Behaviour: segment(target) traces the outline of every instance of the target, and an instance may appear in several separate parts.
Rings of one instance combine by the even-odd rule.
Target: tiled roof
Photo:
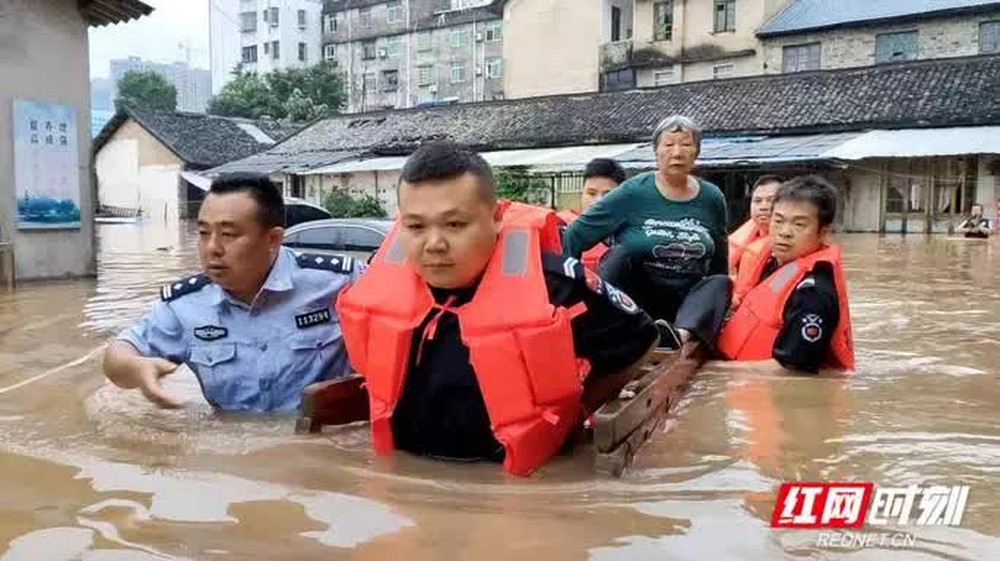
[[[1000,9],[1000,1],[992,0],[792,0],[787,6],[762,26],[757,33],[760,37],[795,33],[840,27],[861,25],[882,21],[896,23],[907,20],[928,18],[964,12],[970,13]]]
[[[406,154],[420,143],[444,138],[486,150],[647,141],[658,121],[671,114],[684,114],[696,120],[708,136],[747,134],[804,134],[861,131],[874,128],[909,128],[1000,124],[1000,56],[978,56],[881,65],[872,67],[774,75],[687,83],[655,89],[608,93],[578,94],[346,115],[323,120],[268,151],[244,161],[250,163],[259,158],[301,158],[304,154],[335,153]]]
[[[163,112],[126,108],[110,120],[95,140],[94,149],[96,153],[128,118],[133,119],[192,168],[202,169],[216,166],[266,150],[300,130],[303,125],[291,125],[270,121],[257,121],[184,112]]]
[[[126,22],[151,14],[154,8],[138,0],[78,0],[78,9],[87,21],[88,26],[100,27],[106,25]]]

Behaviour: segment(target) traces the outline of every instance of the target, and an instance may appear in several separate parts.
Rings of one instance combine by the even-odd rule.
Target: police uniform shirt
[[[160,300],[139,323],[119,334],[118,339],[130,343],[142,356],[163,358],[178,363],[187,363],[197,376],[207,400],[218,409],[253,411],[290,411],[299,408],[302,390],[310,383],[347,374],[349,366],[333,304],[340,290],[362,272],[364,265],[347,256],[296,255],[292,250],[282,247],[268,276],[251,306],[239,301],[203,275],[198,275],[163,286]]]
[[[451,459],[503,459],[503,448],[494,438],[485,404],[469,360],[469,350],[462,342],[457,316],[447,311],[440,314],[433,339],[423,340],[422,333],[436,312],[432,311],[414,332],[404,390],[392,415],[393,434],[396,447],[413,453]],[[555,305],[569,307],[583,301],[588,310],[572,320],[574,346],[579,356],[588,359],[591,365],[590,377],[615,373],[639,360],[652,344],[658,333],[650,318],[623,292],[604,282],[592,272],[586,271],[578,260],[547,253],[543,255],[543,269],[550,302]],[[460,290],[432,290],[435,300],[441,305],[453,296],[452,306],[459,306],[471,301],[476,287]]]
[[[831,263],[819,261],[811,273],[803,278],[789,297],[783,312],[783,323],[773,347],[772,357],[785,367],[813,373],[817,372],[828,355],[833,334],[839,321],[839,301]],[[776,260],[772,257],[766,265],[761,277],[761,282],[778,269]]]

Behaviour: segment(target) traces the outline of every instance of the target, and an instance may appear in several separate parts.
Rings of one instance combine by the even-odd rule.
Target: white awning
[[[194,172],[186,171],[181,171],[180,176],[188,182],[197,187],[205,191],[208,191],[212,183],[212,179]]]
[[[984,154],[1000,154],[1000,126],[986,126],[982,127],[964,127],[917,129],[883,130],[870,131],[824,153],[823,157],[847,160],[858,160],[868,158],[906,158],[936,156],[950,156]]]
[[[582,171],[588,162],[595,158],[614,158],[643,145],[645,143],[630,143],[628,144],[593,145],[547,148],[489,151],[480,153],[492,167],[526,166],[533,171],[553,172],[564,171]],[[303,174],[335,174],[382,171],[399,171],[406,161],[406,157],[376,157],[367,159],[347,161],[311,170]]]

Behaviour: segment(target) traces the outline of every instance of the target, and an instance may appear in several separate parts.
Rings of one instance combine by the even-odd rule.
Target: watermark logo
[[[877,487],[872,482],[790,482],[781,484],[770,526],[777,528],[817,529],[832,530],[820,533],[817,540],[819,546],[841,548],[858,548],[869,547],[898,548],[915,546],[916,538],[910,533],[890,531],[896,526],[960,526],[969,496],[969,486],[937,486]],[[879,532],[849,532],[866,526]]]

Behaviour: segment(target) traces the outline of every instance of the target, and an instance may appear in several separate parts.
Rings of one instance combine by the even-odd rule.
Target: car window
[[[288,245],[305,248],[336,250],[344,248],[340,238],[340,229],[335,226],[325,226],[305,229],[286,238],[285,245]]]
[[[285,227],[290,227],[305,222],[330,218],[330,214],[324,210],[305,205],[300,205],[290,204],[286,206],[286,212]]]
[[[340,239],[344,245],[344,249],[350,251],[355,251],[374,250],[378,248],[384,239],[385,235],[380,232],[364,227],[352,227],[343,228]]]

